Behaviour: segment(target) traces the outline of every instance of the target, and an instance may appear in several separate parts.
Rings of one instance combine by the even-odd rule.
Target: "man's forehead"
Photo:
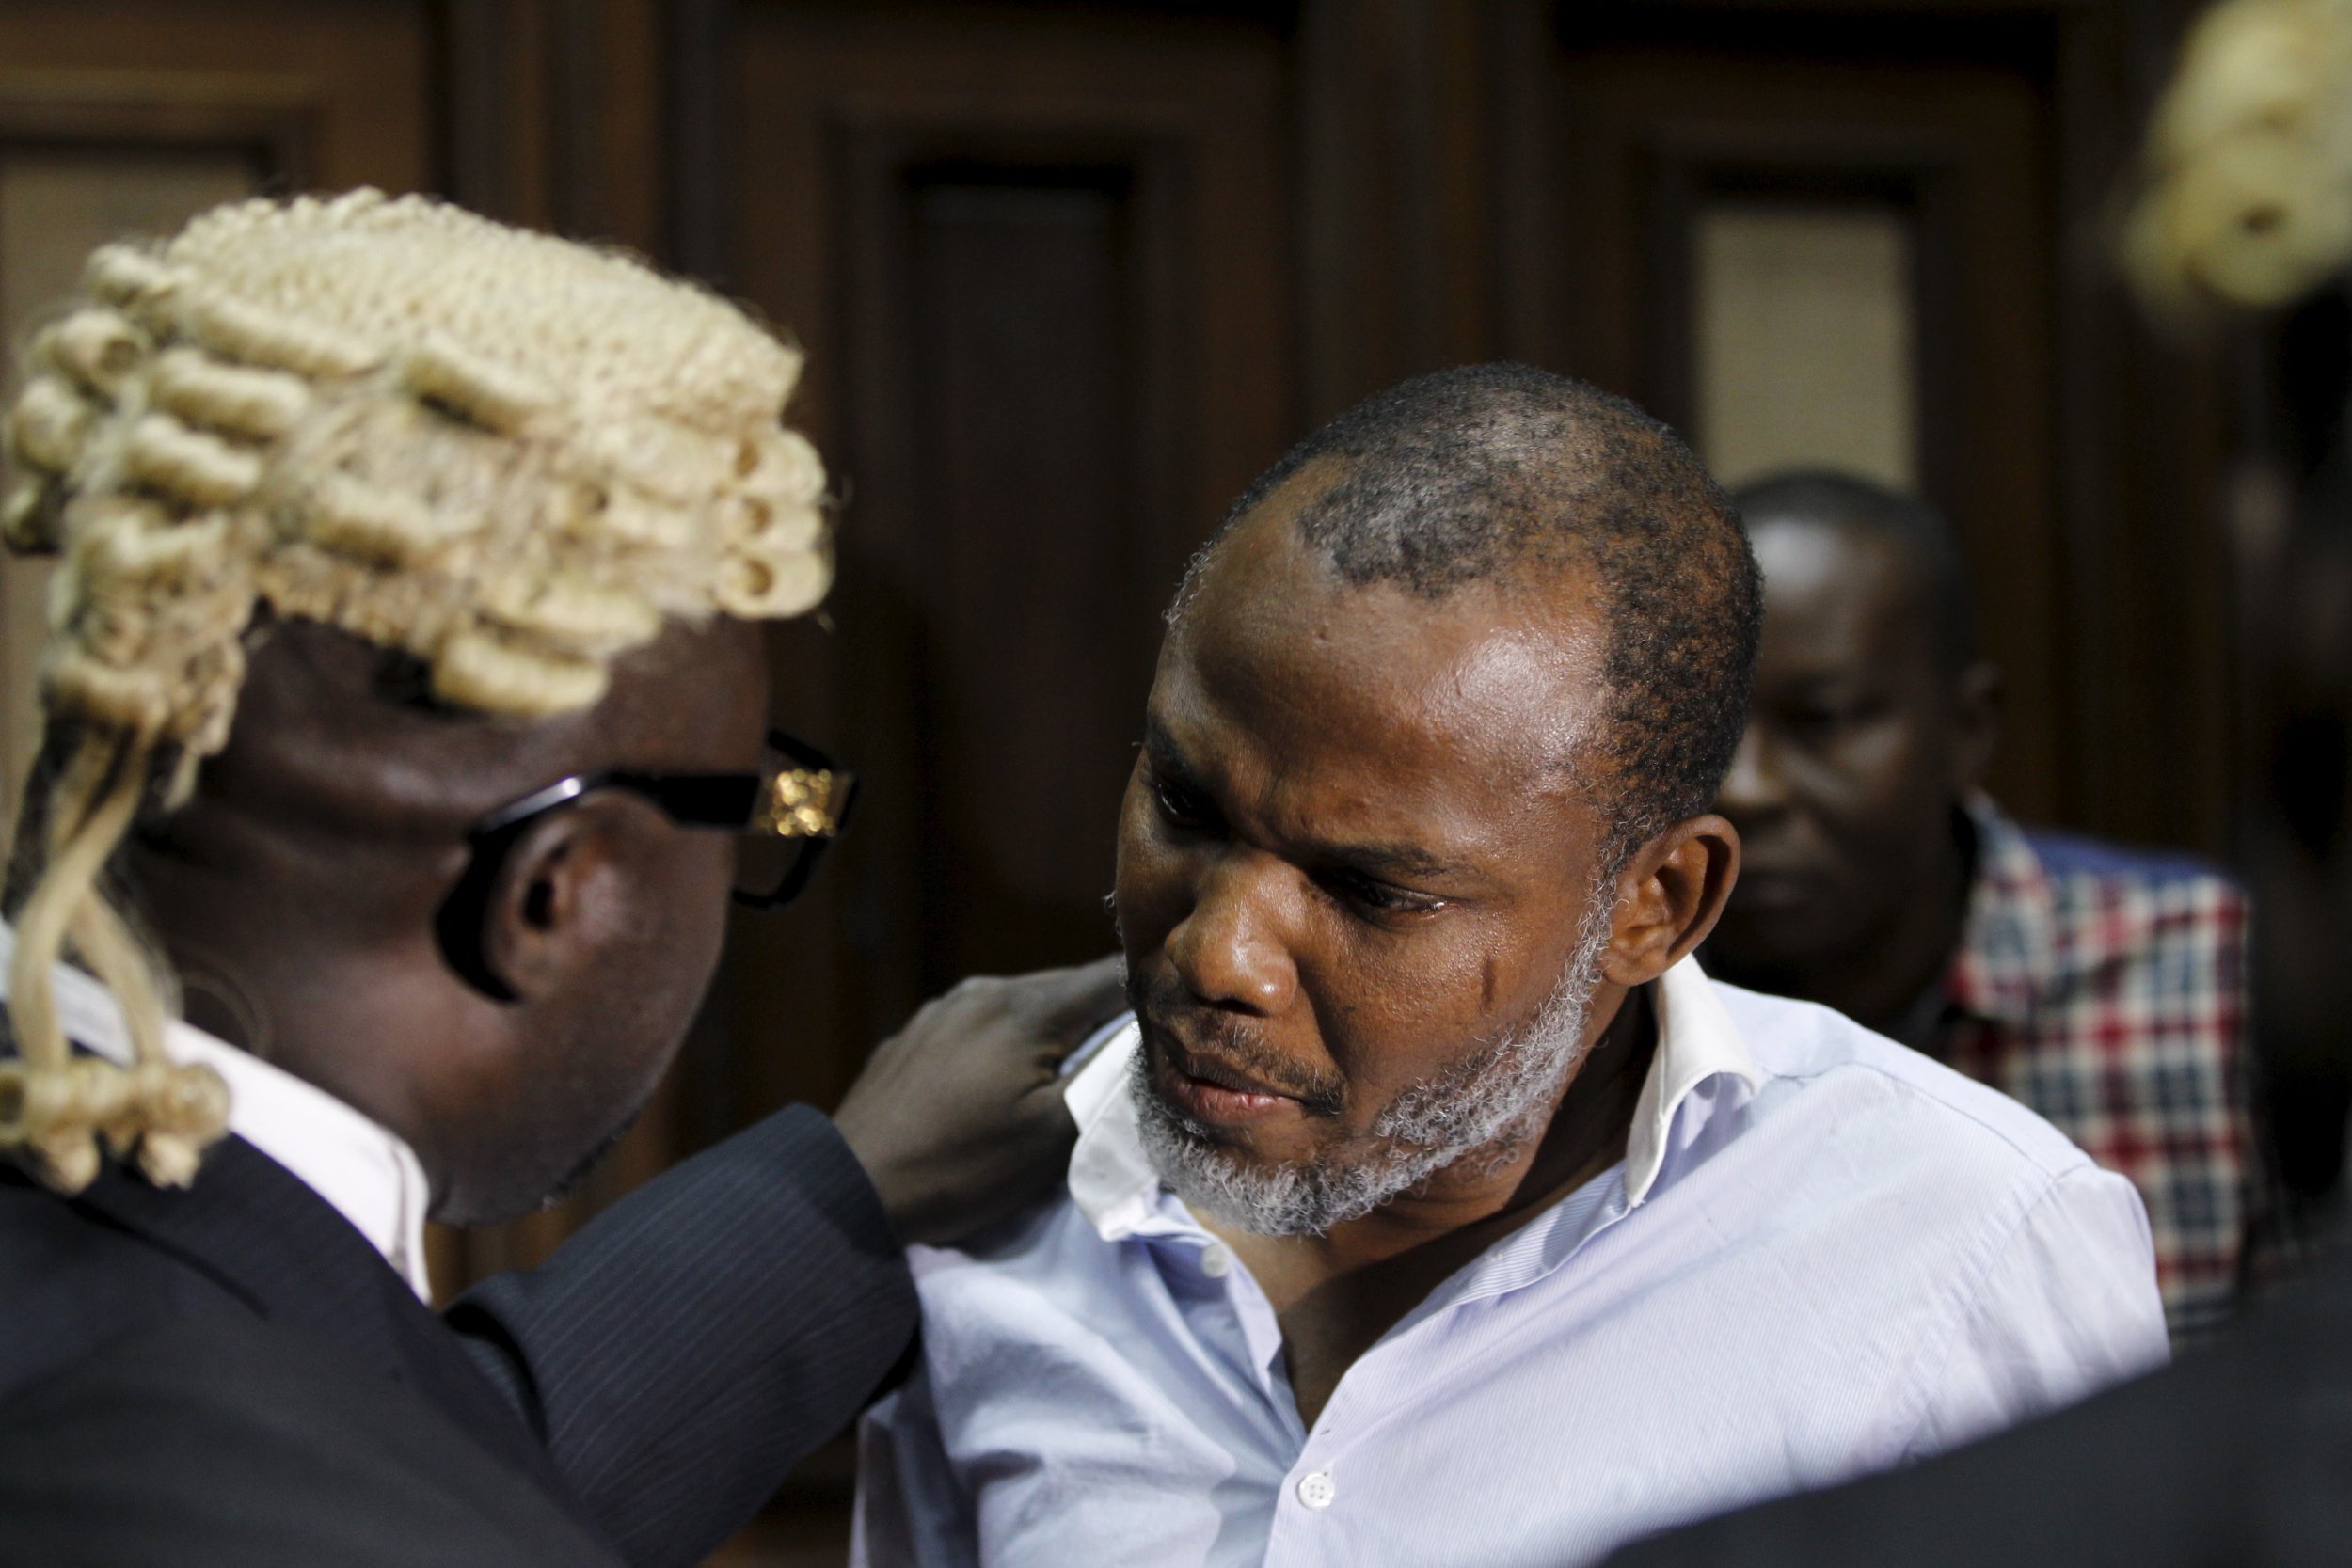
[[[1201,622],[1200,649],[1240,645],[1260,656],[1321,647],[1340,658],[1373,656],[1382,668],[1428,677],[1460,692],[1480,689],[1499,675],[1506,688],[1521,684],[1538,668],[1581,684],[1597,686],[1605,657],[1604,608],[1589,572],[1579,566],[1533,565],[1488,580],[1466,581],[1434,596],[1385,579],[1359,584],[1345,580],[1295,526],[1295,508],[1277,505],[1292,494],[1288,485],[1238,524],[1205,568],[1178,632]]]
[[[1767,656],[1784,660],[1796,653],[1845,661],[1883,658],[1906,646],[1932,653],[1936,623],[1926,569],[1900,543],[1873,529],[1810,519],[1765,519],[1752,529],[1752,541],[1764,586],[1764,641]]]
[[[1906,609],[1927,590],[1927,567],[1915,551],[1883,531],[1852,521],[1796,515],[1766,515],[1750,522],[1751,542],[1768,595],[1780,600],[1802,598],[1832,605]]]
[[[1206,576],[1193,606],[1171,633],[1153,708],[1176,737],[1207,726],[1231,743],[1263,754],[1268,768],[1316,768],[1323,779],[1379,775],[1399,788],[1410,780],[1467,792],[1551,790],[1605,713],[1604,640],[1591,592],[1568,573],[1544,581],[1465,584],[1435,599],[1389,583],[1345,584],[1286,528],[1260,530],[1254,519],[1228,542],[1242,546]]]

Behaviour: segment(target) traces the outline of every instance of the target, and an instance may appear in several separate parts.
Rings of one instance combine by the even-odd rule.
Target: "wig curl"
[[[2288,304],[2352,262],[2352,0],[2223,0],[2199,18],[2184,40],[2178,68],[2156,108],[2140,161],[2139,186],[2122,235],[2124,269],[2145,300],[2167,319],[2192,323],[2218,309]]]
[[[439,702],[526,720],[582,710],[603,697],[612,660],[676,622],[787,617],[815,606],[832,578],[820,459],[781,419],[802,360],[734,306],[624,256],[501,226],[446,204],[360,190],[329,199],[250,200],[211,210],[164,244],[106,245],[88,261],[81,297],[35,338],[6,428],[0,533],[19,552],[59,554],[41,671],[45,765],[28,791],[18,862],[35,868],[19,908],[9,995],[18,1058],[0,1064],[0,1140],[56,1188],[77,1192],[102,1168],[102,1144],[162,1184],[184,1183],[227,1122],[227,1091],[209,1069],[172,1064],[161,1044],[174,986],[105,888],[105,866],[137,814],[183,804],[202,761],[226,744],[246,670],[245,634],[258,612],[314,620],[417,658]],[[72,1056],[57,1024],[50,970],[68,952],[106,982],[122,1005],[137,1056],[129,1071]]]

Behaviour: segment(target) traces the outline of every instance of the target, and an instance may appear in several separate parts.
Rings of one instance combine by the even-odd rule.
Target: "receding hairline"
[[[1269,597],[1263,581],[1241,571],[1250,549],[1278,549],[1307,571],[1320,588],[1339,599],[1376,602],[1384,613],[1427,622],[1478,601],[1498,609],[1498,624],[1481,641],[1482,646],[1500,641],[1540,641],[1555,651],[1557,664],[1578,690],[1582,710],[1542,761],[1546,771],[1599,790],[1611,757],[1607,736],[1614,696],[1608,668],[1612,608],[1598,562],[1578,550],[1518,561],[1504,574],[1459,580],[1432,594],[1387,578],[1353,581],[1296,526],[1295,508],[1323,490],[1302,488],[1299,482],[1322,465],[1319,457],[1232,520],[1216,551],[1203,562],[1183,613],[1171,616],[1167,641],[1191,653],[1200,629],[1196,614],[1212,594],[1229,614],[1237,596],[1252,595],[1252,620],[1277,627],[1291,617],[1294,602]],[[1339,476],[1327,472],[1325,490]]]

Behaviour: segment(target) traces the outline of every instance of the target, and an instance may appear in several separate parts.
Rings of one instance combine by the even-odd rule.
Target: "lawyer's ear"
[[[1616,879],[1612,936],[1603,958],[1603,974],[1610,983],[1630,989],[1651,982],[1696,948],[1714,928],[1736,880],[1740,850],[1737,832],[1724,817],[1710,813],[1681,821],[1643,846]]]
[[[625,796],[594,795],[531,822],[509,847],[485,891],[477,942],[482,966],[513,1001],[530,1003],[555,994],[595,965],[607,961],[613,938],[625,930],[631,917],[625,868],[631,816],[649,809]]]

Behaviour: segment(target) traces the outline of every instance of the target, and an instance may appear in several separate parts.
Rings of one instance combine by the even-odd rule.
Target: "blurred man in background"
[[[2246,1267],[2249,1234],[2278,1209],[2252,1124],[2244,1051],[2247,902],[2233,882],[2196,862],[2018,827],[1982,791],[1998,725],[2000,673],[1979,652],[1962,555],[1945,520],[1924,501],[1856,478],[1817,470],[1760,481],[1736,493],[1765,579],[1765,619],[1749,724],[1717,805],[1740,828],[1744,852],[1740,882],[1705,954],[1714,974],[1742,986],[1820,1002],[2023,1101],[2139,1189],[2149,1212],[2169,1328],[2177,1342],[2210,1331],[2230,1314]]]
[[[1993,1568],[2024,1562],[2063,1568],[2330,1568],[2344,1561],[2352,1534],[2352,1264],[2337,1235],[2305,1277],[2252,1307],[2208,1350],[2066,1412],[1907,1471],[1752,1509],[1642,1543],[1610,1559],[1611,1568]],[[2352,471],[2341,444],[2299,524],[2273,557],[2265,548],[2240,557],[2266,613],[2249,626],[2252,798],[2242,836],[2252,889],[2265,912],[2259,943],[2256,1047],[2271,1081],[2293,1083],[2307,1104],[2295,1131],[2311,1141],[2288,1167],[2334,1175],[2342,1165],[2347,1085],[2352,1084],[2352,988],[2344,957],[2352,907]]]
[[[2252,1307],[2215,1349],[2054,1418],[1907,1472],[1758,1508],[1645,1543],[1612,1560],[1618,1568],[1985,1568],[2026,1561],[2063,1568],[2313,1568],[2344,1562],[2352,1532],[2352,1267],[2343,1246],[2341,1178],[2352,1083],[2352,989],[2344,956],[2352,921],[2352,436],[2339,372],[2329,406],[2303,406],[2314,435],[2307,472],[2273,468],[2302,494],[2286,507],[2238,509],[2233,563],[2245,588],[2246,800],[2239,844],[2264,922],[2256,939],[2254,1043],[2273,1104],[2281,1164],[2297,1191],[2333,1196],[2334,1212],[2308,1276]],[[2352,237],[2352,7],[2344,0],[2230,0],[2198,22],[2155,121],[2129,222],[2126,259],[2142,296],[2173,321],[2211,325],[2226,309],[2284,307],[2331,279],[2341,291]],[[2334,341],[2308,344],[2343,370],[2352,359],[2337,327]]]

